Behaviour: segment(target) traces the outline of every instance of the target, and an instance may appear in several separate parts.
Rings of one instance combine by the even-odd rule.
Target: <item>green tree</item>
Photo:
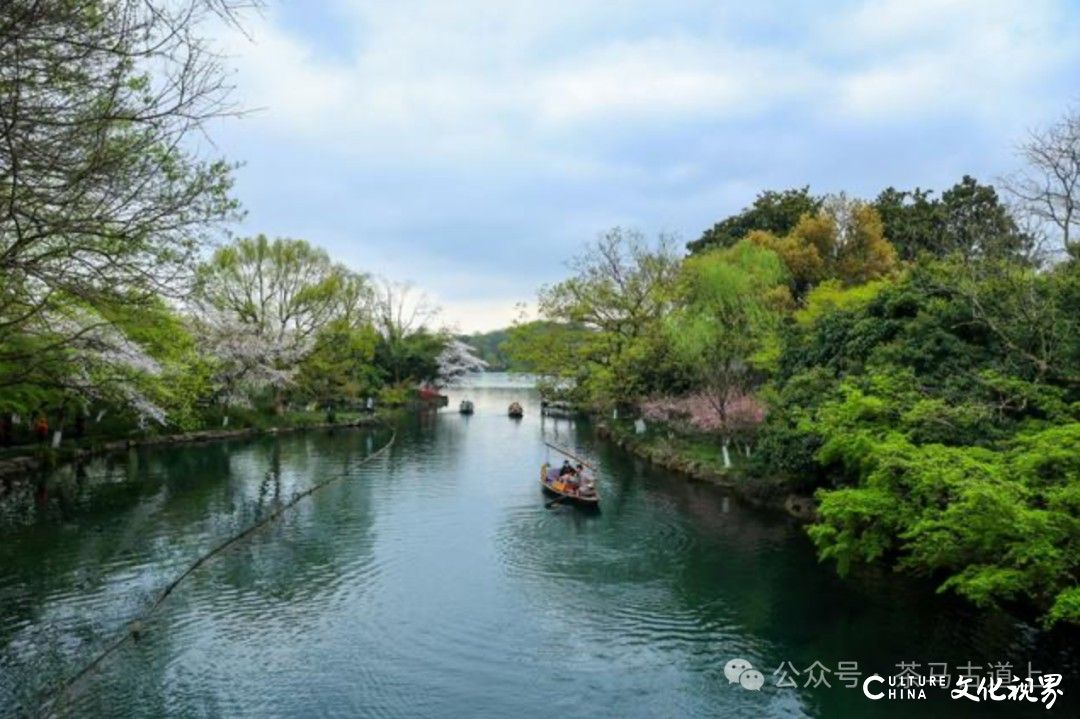
[[[438,357],[445,347],[450,338],[447,334],[433,330],[430,326],[439,313],[439,308],[432,304],[424,293],[418,292],[412,284],[382,280],[375,288],[373,311],[373,321],[380,338],[376,351],[376,363],[388,380],[395,384],[434,381],[438,374]]]
[[[683,267],[678,308],[668,319],[668,336],[679,358],[693,369],[698,386],[719,418],[725,466],[730,467],[729,446],[733,427],[732,406],[750,392],[757,373],[774,366],[778,349],[776,332],[779,322],[776,299],[783,296],[787,272],[777,254],[745,240],[729,248],[716,250],[686,259]]]
[[[296,380],[296,393],[301,399],[331,409],[343,406],[367,396],[373,396],[381,384],[381,378],[375,363],[378,334],[370,323],[357,324],[344,317],[337,317],[325,325],[316,336],[313,351],[301,362]]]
[[[962,180],[941,195],[942,220],[941,235],[945,249],[969,260],[976,257],[1021,259],[1031,248],[1031,238],[1021,231],[1010,211],[1001,201],[994,187],[980,184],[972,177],[965,175]]]
[[[296,370],[317,347],[317,337],[336,319],[342,319],[344,331],[361,328],[369,320],[366,308],[371,302],[367,279],[331,262],[326,252],[302,240],[279,238],[272,241],[261,235],[249,238],[240,238],[216,251],[210,259],[198,268],[195,298],[199,311],[200,337],[218,361],[217,385],[222,398],[244,401],[264,387],[273,389],[275,410],[283,412],[286,392]]]
[[[544,319],[571,328],[575,335],[577,353],[566,351],[553,353],[548,361],[561,361],[569,367],[559,375],[579,378],[581,391],[600,404],[630,403],[635,398],[652,390],[655,383],[667,381],[668,372],[674,370],[662,320],[672,307],[672,295],[680,264],[669,240],[663,237],[652,246],[638,233],[615,228],[600,236],[584,253],[571,262],[573,276],[552,286],[543,288],[540,294],[540,313]]]
[[[762,231],[778,236],[784,236],[790,232],[804,215],[816,215],[822,207],[822,199],[811,195],[808,187],[778,191],[765,191],[759,194],[751,206],[723,220],[704,232],[700,238],[689,243],[687,247],[693,255],[715,248],[732,246],[744,238],[752,231]]]
[[[900,260],[913,261],[921,254],[926,253],[941,255],[944,249],[940,234],[944,221],[941,203],[933,198],[933,191],[917,188],[908,192],[889,187],[880,193],[873,204],[883,222],[884,237],[896,248]]]
[[[818,282],[832,278],[847,284],[859,284],[888,275],[898,266],[895,250],[885,239],[881,220],[875,209],[868,204],[839,195],[825,200],[822,210],[815,215],[804,215],[787,235],[781,237],[764,231],[753,231],[748,236],[749,241],[773,251],[782,259],[788,270],[792,295],[799,301]]]
[[[194,151],[209,120],[228,113],[228,85],[219,59],[209,52],[203,30],[217,13],[231,18],[232,0],[30,2],[17,0],[6,3],[0,17],[0,185],[5,200],[0,206],[0,393],[23,397],[60,389],[68,397],[97,395],[106,388],[94,385],[103,372],[85,366],[96,348],[123,349],[131,359],[137,354],[108,317],[120,306],[142,305],[152,312],[159,295],[181,296],[193,262],[209,234],[236,215],[228,164]],[[120,379],[105,371],[109,385]]]
[[[877,197],[873,204],[884,222],[884,235],[896,248],[901,259],[912,261],[925,254],[941,258],[954,255],[967,260],[978,258],[1005,258],[1013,260],[1023,259],[1033,248],[1034,239],[1021,229],[1008,207],[1002,202],[993,186],[981,184],[973,178],[966,175],[938,198],[934,198],[932,191],[917,188],[909,192],[888,188]]]
[[[457,338],[467,343],[477,351],[479,357],[487,363],[489,371],[495,371],[520,370],[521,368],[513,364],[504,347],[509,338],[509,329],[500,329],[484,333],[477,332],[470,335],[462,335]]]
[[[940,591],[952,590],[981,606],[1010,606],[1022,600],[1042,610],[1045,623],[1080,622],[1074,602],[1080,580],[1080,492],[1080,423],[1072,423],[1023,435],[1011,446],[998,451],[975,447],[949,447],[937,444],[916,445],[894,431],[867,432],[858,416],[875,411],[862,398],[854,407],[849,400],[835,411],[848,419],[825,429],[828,440],[820,452],[827,458],[834,453],[859,472],[857,487],[820,491],[820,523],[809,529],[824,558],[835,559],[844,574],[856,563],[889,559],[901,570],[943,578]]]

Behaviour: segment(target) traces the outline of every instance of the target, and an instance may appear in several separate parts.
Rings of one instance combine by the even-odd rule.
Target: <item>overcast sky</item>
[[[1052,120],[1080,99],[1080,0],[839,0],[831,2],[716,0],[322,0],[269,0],[265,13],[246,22],[247,37],[227,33],[222,40],[235,63],[239,102],[260,112],[226,123],[213,137],[223,154],[242,163],[235,191],[249,213],[239,232],[305,238],[355,269],[417,283],[444,308],[443,320],[466,332],[508,325],[518,301],[533,303],[537,286],[565,275],[564,263],[598,232],[615,225],[695,239],[711,223],[749,204],[759,191],[809,184],[815,192],[844,190],[871,198],[884,186],[944,188],[967,172],[989,182],[1016,167],[1015,146],[1027,130]]]

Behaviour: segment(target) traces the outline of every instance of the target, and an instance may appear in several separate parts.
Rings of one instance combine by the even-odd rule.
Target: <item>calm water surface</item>
[[[774,669],[787,662],[800,672],[817,661],[834,672],[841,661],[857,662],[860,673],[896,674],[898,662],[988,665],[997,661],[1066,674],[1065,694],[1051,713],[1036,705],[1025,708],[1033,716],[1077,716],[1077,654],[1061,639],[1044,637],[999,616],[980,615],[886,574],[843,581],[818,562],[801,530],[785,518],[745,508],[714,487],[690,483],[654,469],[595,439],[588,426],[540,421],[534,392],[497,375],[451,394],[451,407],[401,427],[392,450],[364,464],[362,459],[387,441],[388,432],[344,430],[142,451],[56,472],[45,491],[10,489],[0,512],[0,717],[48,713],[70,717],[513,716],[713,717],[1014,716],[1020,707],[949,701],[934,690],[927,701],[869,702],[858,689],[813,687],[778,687]],[[569,507],[546,509],[536,479],[541,461],[560,459],[544,447],[545,438],[574,448],[597,463],[604,511],[593,516]],[[296,505],[278,520],[199,568],[151,615],[143,617],[158,593],[199,555],[315,482],[341,478]],[[57,688],[141,617],[141,639],[123,645],[61,700],[50,699]],[[766,685],[757,693],[728,682],[722,668],[731,657],[745,658],[765,674]],[[508,420],[505,406],[516,398],[527,406],[524,421]],[[476,401],[477,414],[464,418],[454,410],[464,395]]]

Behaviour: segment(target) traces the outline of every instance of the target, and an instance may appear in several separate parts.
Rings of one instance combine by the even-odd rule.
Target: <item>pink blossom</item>
[[[716,402],[703,392],[699,392],[678,397],[660,397],[647,400],[641,404],[642,415],[647,421],[666,422],[686,425],[698,431],[715,433],[740,431],[752,428],[763,421],[766,413],[764,405],[751,395],[741,395],[727,400],[725,408],[726,420],[717,409]]]

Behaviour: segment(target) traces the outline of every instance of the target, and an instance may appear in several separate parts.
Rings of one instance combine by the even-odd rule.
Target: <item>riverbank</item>
[[[402,417],[393,450],[362,464],[389,433],[380,429],[303,432],[142,450],[91,463],[82,481],[70,468],[50,477],[48,497],[25,496],[0,533],[0,716],[112,717],[119,706],[132,716],[193,715],[211,706],[224,715],[366,714],[468,716],[481,700],[491,714],[531,717],[547,702],[562,717],[584,717],[597,705],[628,718],[671,714],[675,696],[679,717],[760,716],[781,700],[793,715],[847,719],[866,716],[868,703],[858,691],[776,688],[754,693],[726,683],[716,657],[742,656],[769,671],[787,661],[800,671],[817,660],[835,669],[838,661],[856,661],[860,671],[884,673],[899,661],[944,662],[954,668],[984,656],[1075,677],[1074,651],[1001,619],[991,621],[918,582],[898,581],[893,572],[864,572],[843,581],[816,557],[801,527],[779,513],[756,511],[713,484],[682,479],[596,437],[593,422],[559,422],[559,442],[593,461],[604,480],[605,511],[588,515],[567,507],[546,509],[533,472],[555,422],[541,422],[534,395],[519,387],[470,387],[452,392],[449,411]],[[151,604],[200,557],[316,484],[339,478],[268,527],[206,561],[145,619]],[[36,709],[121,636],[124,644],[82,679],[67,701]],[[966,706],[932,694],[925,711],[941,719],[963,715]],[[521,421],[509,421],[504,409],[516,399],[528,410]],[[468,419],[453,410],[466,393],[478,410]],[[1054,710],[1072,716],[1072,684]],[[267,674],[268,667],[308,669]]]
[[[379,426],[386,423],[385,412],[355,416],[336,422],[314,421],[302,416],[284,417],[282,423],[274,425],[199,430],[179,433],[115,439],[65,446],[55,449],[48,447],[27,447],[25,453],[0,459],[0,481],[7,485],[16,480],[28,478],[35,474],[68,463],[142,447],[199,443],[255,436],[324,429]]]
[[[632,425],[602,420],[597,427],[597,434],[625,450],[657,466],[683,475],[695,481],[707,482],[728,490],[740,499],[755,506],[781,511],[803,522],[815,521],[817,505],[813,497],[795,493],[781,480],[771,480],[757,477],[746,472],[737,457],[731,467],[724,467],[722,450],[716,443],[695,438],[674,431],[664,432],[652,431],[638,435]]]

